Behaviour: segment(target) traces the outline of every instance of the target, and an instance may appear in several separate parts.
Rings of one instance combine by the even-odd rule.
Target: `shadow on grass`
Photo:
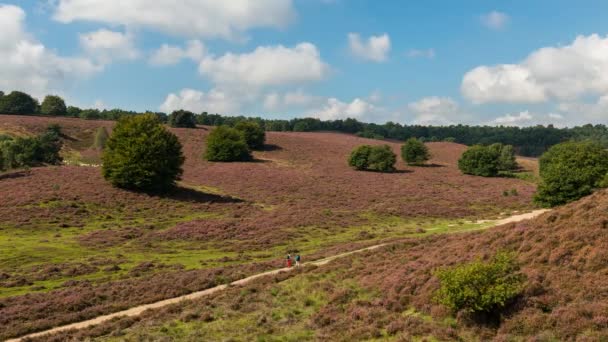
[[[10,179],[14,179],[19,178],[26,177],[30,175],[30,171],[26,170],[22,170],[20,171],[10,171],[4,174],[0,173],[0,182],[1,180]]]
[[[439,164],[432,163],[430,164],[415,164],[409,165],[407,166],[414,167],[431,168],[442,168],[447,166]]]
[[[233,197],[207,193],[190,188],[185,187],[181,186],[177,186],[169,191],[165,193],[156,193],[150,194],[155,196],[167,198],[179,201],[189,202],[206,203],[240,203],[245,202],[241,199],[235,198]]]
[[[263,146],[259,151],[267,152],[283,150],[283,148],[277,145],[273,144],[267,144]]]

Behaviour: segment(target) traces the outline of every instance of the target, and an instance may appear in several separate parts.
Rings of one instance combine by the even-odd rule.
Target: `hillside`
[[[403,341],[418,340],[575,341],[600,341],[608,338],[608,286],[605,280],[608,272],[608,233],[608,191],[602,191],[580,201],[555,210],[532,220],[506,225],[486,231],[414,239],[365,254],[337,260],[326,266],[259,281],[255,284],[233,288],[207,298],[149,312],[139,319],[122,319],[83,331],[58,335],[55,340],[73,337],[79,340],[91,337],[96,341],[173,339],[240,340],[264,339],[346,341],[376,339]],[[433,302],[433,293],[439,285],[432,273],[435,268],[493,255],[498,250],[514,251],[528,279],[525,292],[510,309],[499,326],[485,326],[452,317],[445,309]]]
[[[490,219],[513,212],[531,209],[530,199],[535,188],[534,184],[515,179],[462,176],[455,164],[465,146],[449,143],[430,143],[433,166],[415,169],[398,162],[398,172],[387,174],[353,171],[346,165],[346,158],[354,146],[381,142],[338,133],[268,133],[267,150],[255,153],[256,162],[223,164],[204,162],[201,156],[209,128],[173,129],[183,144],[186,157],[183,179],[178,189],[164,196],[152,196],[113,188],[102,178],[98,167],[80,166],[99,163],[100,151],[91,148],[96,129],[103,126],[110,130],[113,122],[60,118],[1,116],[0,131],[10,134],[31,135],[42,131],[50,124],[59,123],[65,136],[64,154],[72,165],[36,168],[0,175],[0,217],[0,249],[4,252],[0,257],[0,326],[0,338],[14,336],[206,288],[280,265],[282,256],[290,250],[299,250],[308,260],[384,241],[483,228],[487,223],[475,223],[479,219]],[[517,195],[504,196],[503,192],[515,189]],[[399,144],[389,143],[397,153]]]

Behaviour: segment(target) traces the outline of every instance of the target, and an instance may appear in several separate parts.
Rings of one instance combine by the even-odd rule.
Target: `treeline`
[[[214,126],[226,125],[233,127],[241,121],[256,122],[266,131],[290,131],[299,132],[332,131],[356,134],[362,137],[377,139],[390,139],[402,141],[412,138],[417,138],[425,142],[447,141],[470,145],[489,145],[495,143],[513,146],[518,154],[526,156],[539,156],[550,147],[561,142],[572,140],[578,141],[593,140],[608,148],[608,128],[604,125],[587,125],[571,128],[557,128],[551,125],[545,126],[540,125],[531,127],[479,126],[460,125],[438,126],[404,125],[392,122],[388,122],[384,124],[366,123],[353,119],[323,121],[315,118],[298,118],[289,120],[265,119],[259,117],[229,116],[204,112],[199,115],[185,111],[177,111],[181,120],[182,115],[189,121],[192,117],[195,124]],[[142,113],[117,109],[108,110],[86,109],[66,105],[62,98],[48,95],[40,105],[36,99],[24,93],[14,91],[7,95],[0,92],[0,113],[5,114],[44,115],[76,117],[86,119],[118,120],[121,116],[142,114]],[[145,112],[155,114],[161,122],[175,126],[171,116],[160,112]]]

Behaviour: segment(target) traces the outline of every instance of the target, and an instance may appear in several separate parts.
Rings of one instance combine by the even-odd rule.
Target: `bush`
[[[349,158],[349,165],[357,170],[364,170],[382,172],[391,172],[395,170],[396,156],[388,145],[377,146],[363,145],[353,149]]]
[[[41,108],[41,113],[45,115],[58,116],[63,116],[67,115],[67,109],[66,105],[64,101],[61,97],[57,96],[50,95],[46,96],[42,103]]]
[[[477,145],[469,148],[462,155],[458,162],[459,169],[465,174],[489,177],[493,177],[498,175],[499,167],[499,162],[498,162],[500,155],[496,150],[485,146]]]
[[[96,132],[95,135],[94,140],[94,144],[93,148],[100,150],[102,150],[105,148],[107,141],[109,137],[108,133],[105,127],[99,127]]]
[[[196,128],[196,121],[195,114],[191,112],[183,110],[175,111],[168,117],[168,122],[171,127],[186,128]]]
[[[516,161],[515,152],[513,146],[509,145],[504,145],[500,143],[496,143],[489,146],[489,148],[493,150],[498,156],[498,167],[499,171],[511,171],[516,170],[518,166]]]
[[[0,153],[1,165],[0,169],[4,170],[9,169],[38,166],[46,164],[50,164],[55,165],[61,163],[62,159],[59,154],[62,146],[60,138],[60,128],[55,125],[51,125],[44,134],[36,137],[19,137],[14,139],[9,137],[3,137],[0,141]]]
[[[585,142],[566,142],[551,147],[540,159],[540,173],[541,181],[534,199],[539,204],[550,207],[565,204],[591,194],[594,189],[608,186],[604,180],[608,178],[608,152],[598,143],[587,141]]]
[[[236,129],[242,132],[248,145],[250,149],[255,150],[263,148],[265,142],[266,136],[264,129],[257,123],[252,121],[239,121],[235,126]]]
[[[67,108],[66,115],[72,117],[79,117],[82,111],[83,110],[78,107],[72,106],[68,106]]]
[[[174,186],[176,181],[180,179],[184,157],[182,153],[182,147],[177,137],[162,126],[155,115],[145,114],[136,116],[124,116],[119,120],[106,144],[102,158],[103,162],[102,172],[104,177],[115,186],[127,189],[149,191],[165,191]]]
[[[404,161],[409,165],[421,165],[430,159],[430,154],[427,146],[422,142],[415,138],[409,138],[406,142],[401,149],[401,154]]]
[[[511,254],[505,253],[499,253],[491,260],[485,263],[479,260],[449,268],[439,269],[435,274],[440,280],[440,287],[436,293],[436,300],[455,312],[479,313],[497,314],[523,291],[525,277],[519,272],[519,268]]]
[[[9,94],[1,97],[0,98],[0,114],[35,114],[38,109],[38,102],[34,98],[27,94],[22,92],[14,91]]]
[[[224,162],[243,161],[247,161],[252,159],[244,134],[239,130],[225,126],[218,126],[211,132],[207,138],[207,147],[204,157],[209,161]]]

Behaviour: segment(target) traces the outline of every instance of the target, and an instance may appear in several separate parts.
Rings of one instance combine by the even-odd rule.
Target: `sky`
[[[365,122],[437,125],[466,124],[526,126],[551,123],[558,127],[608,122],[608,1],[524,0],[465,0],[455,1],[433,0],[154,0],[0,0],[0,91],[23,90],[41,99],[48,94],[62,95],[69,104],[89,108],[171,112],[180,109],[203,112],[271,118],[315,117],[326,120],[351,117]]]

